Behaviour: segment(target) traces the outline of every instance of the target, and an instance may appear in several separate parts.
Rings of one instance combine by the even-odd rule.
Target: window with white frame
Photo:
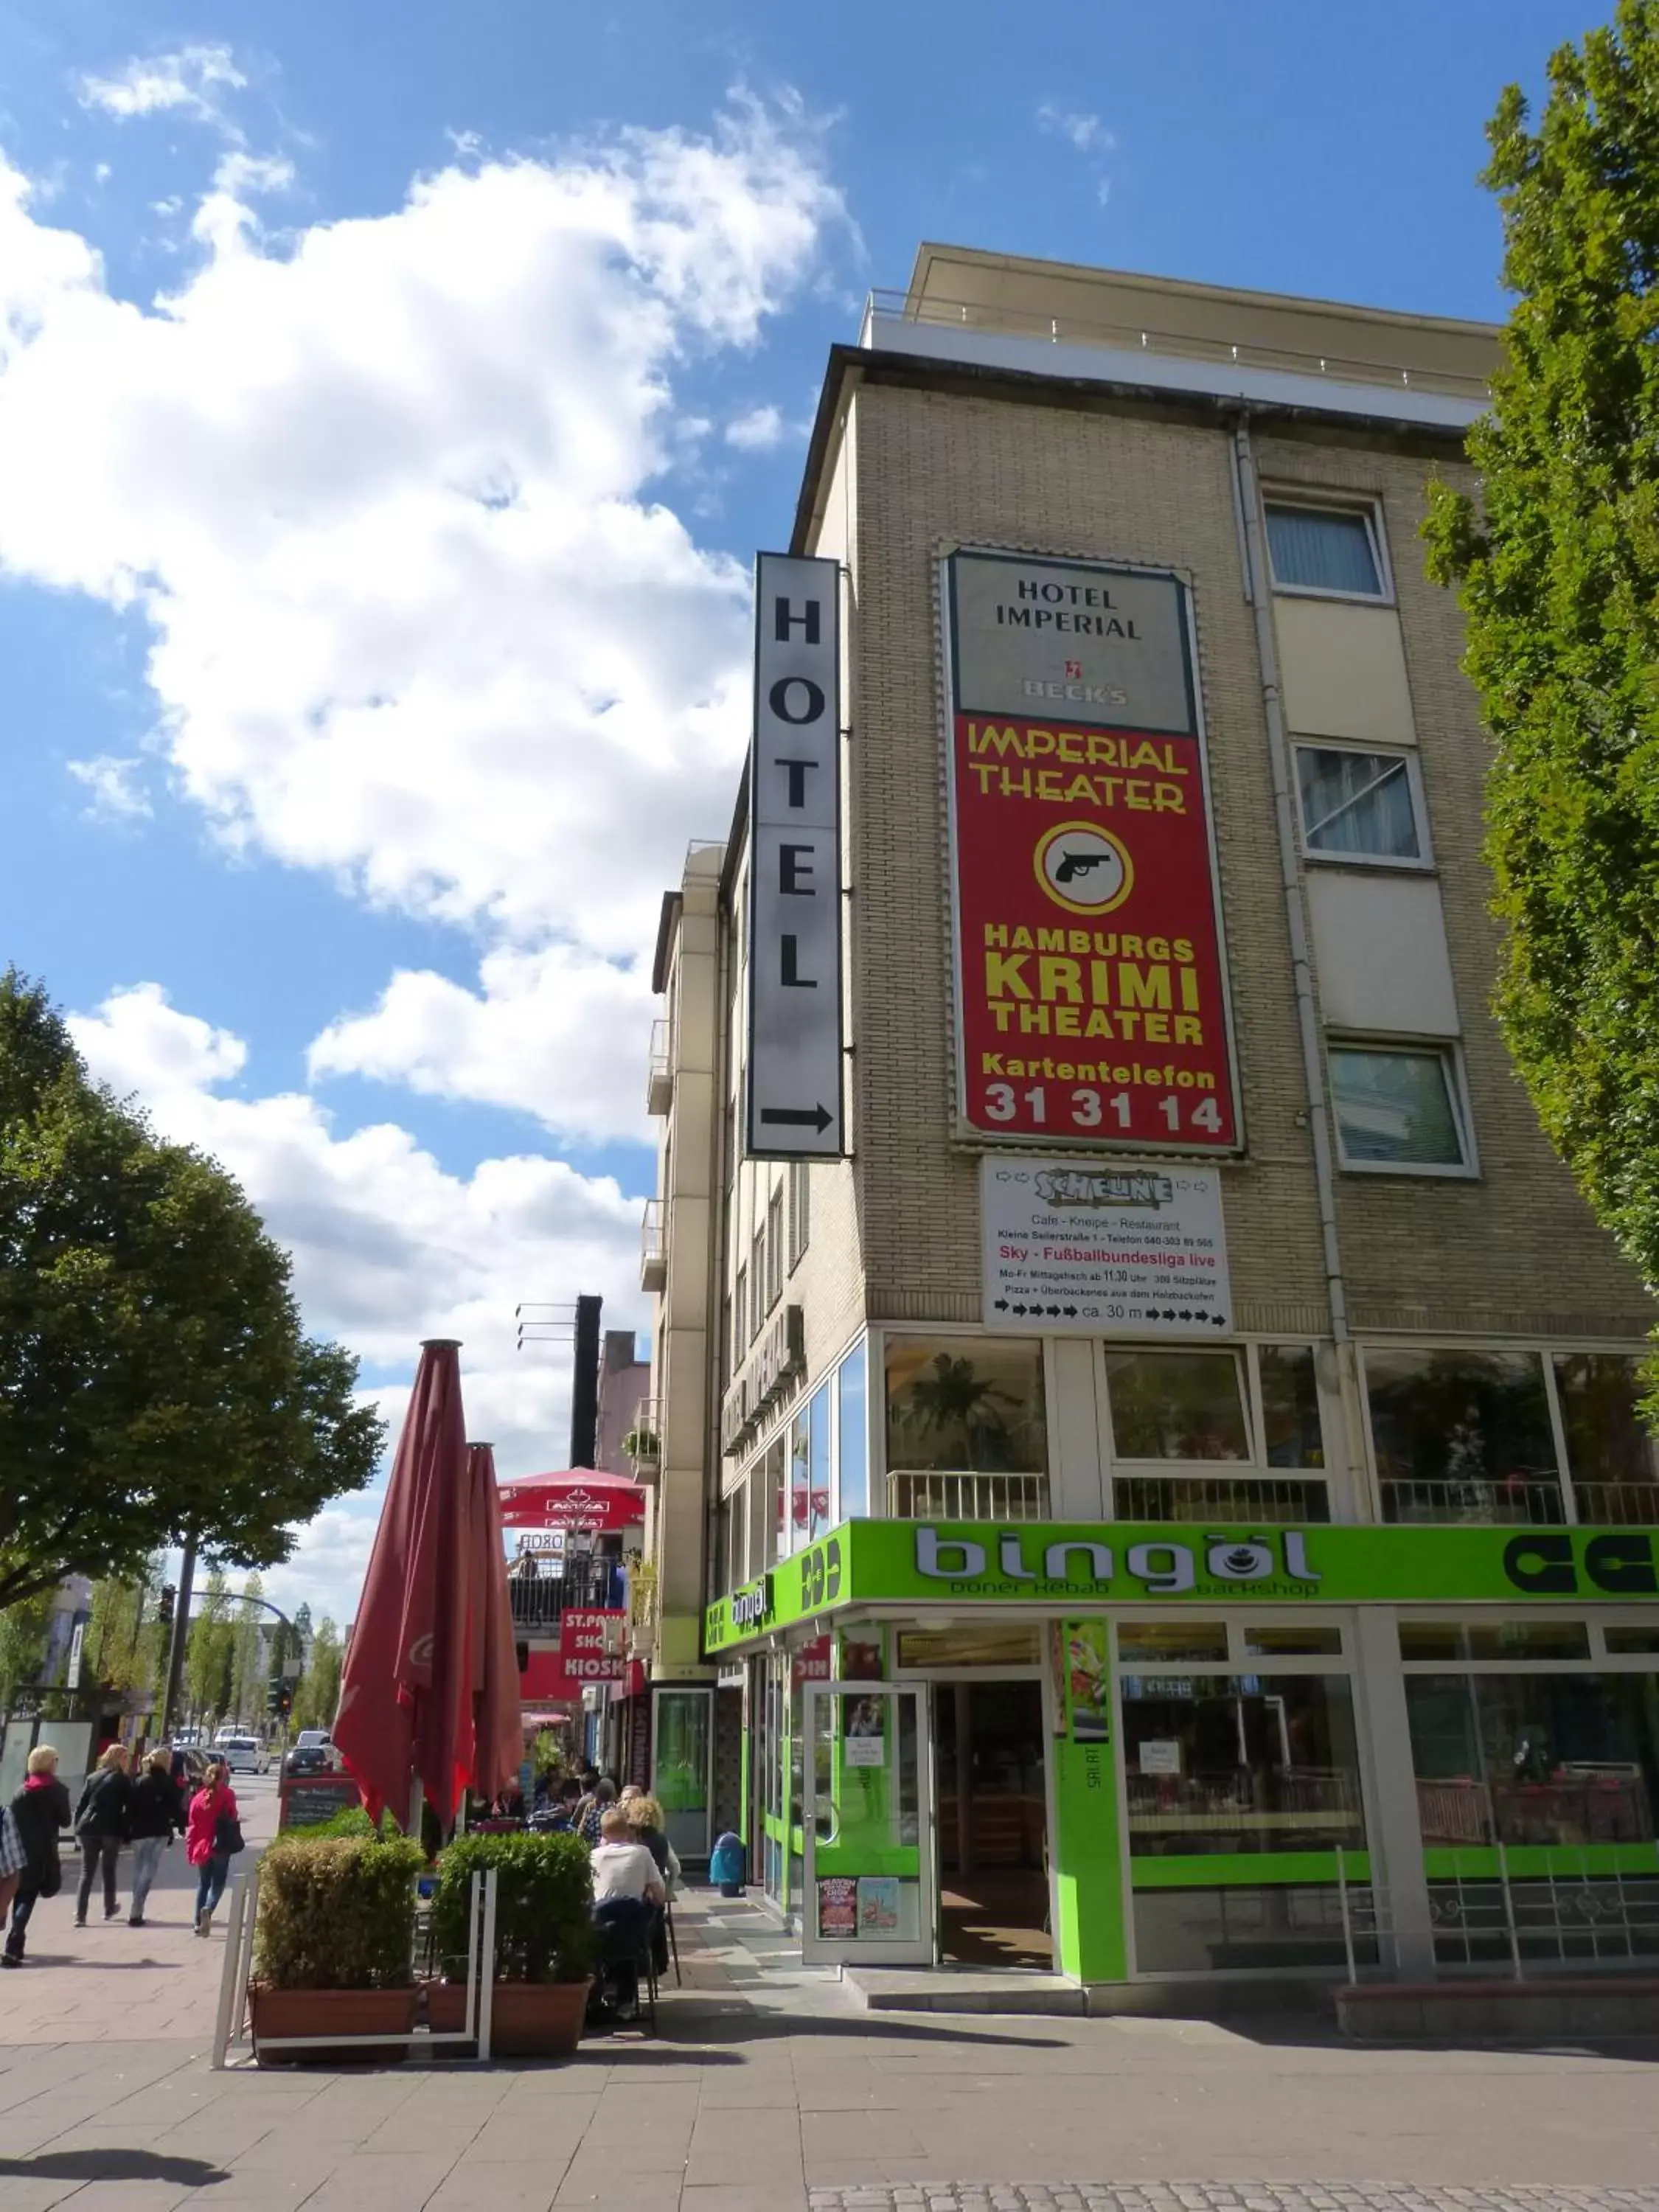
[[[750,1332],[751,1340],[760,1334],[767,1310],[766,1283],[765,1231],[763,1223],[756,1231],[752,1240],[750,1279],[751,1309]]]
[[[739,1364],[750,1340],[750,1302],[748,1291],[748,1274],[746,1267],[740,1265],[736,1272],[734,1294],[735,1316],[738,1334],[733,1352],[733,1366]]]
[[[1114,1478],[1115,1511],[1118,1518],[1152,1521],[1242,1518],[1322,1522],[1330,1517],[1316,1350],[1311,1344],[1259,1344],[1237,1349],[1105,1349],[1103,1354],[1113,1456],[1121,1469]]]
[[[769,1199],[766,1236],[766,1304],[769,1312],[778,1304],[782,1294],[784,1245],[784,1193],[781,1184],[773,1189]]]
[[[1458,1175],[1475,1172],[1456,1051],[1449,1044],[1388,1042],[1334,1038],[1327,1044],[1330,1087],[1342,1166],[1349,1170]]]
[[[1417,763],[1405,751],[1383,751],[1298,740],[1295,746],[1304,848],[1310,858],[1404,866],[1424,866],[1428,857]]]
[[[1641,1415],[1642,1365],[1636,1353],[1532,1348],[1394,1345],[1363,1346],[1365,1396],[1382,1518],[1389,1522],[1540,1525],[1575,1520],[1587,1524],[1659,1525],[1659,1463]]]
[[[1325,502],[1270,495],[1264,501],[1268,552],[1275,591],[1384,601],[1391,596],[1378,514],[1370,502]]]
[[[811,1163],[801,1161],[792,1164],[789,1170],[789,1267],[792,1272],[805,1255],[810,1235]]]

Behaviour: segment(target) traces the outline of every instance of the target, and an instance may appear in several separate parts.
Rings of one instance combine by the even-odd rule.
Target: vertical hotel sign
[[[841,947],[839,565],[831,560],[761,554],[757,566],[755,731],[750,767],[749,910],[749,1043],[745,1148],[752,1157],[836,1157],[843,1152]]]
[[[1231,1152],[1242,1143],[1188,590],[1171,572],[963,550],[945,558],[960,1126],[975,1137],[1150,1150]]]

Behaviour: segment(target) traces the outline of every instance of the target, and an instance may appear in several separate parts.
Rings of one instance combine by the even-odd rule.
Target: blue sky
[[[1584,27],[1581,11],[1538,0],[1407,0],[1385,11],[1224,1],[1045,17],[983,3],[767,9],[731,0],[319,6],[0,0],[0,654],[6,779],[0,817],[0,952],[48,980],[97,1069],[234,1166],[289,1246],[313,1324],[353,1342],[394,1415],[414,1339],[440,1326],[467,1338],[470,1403],[510,1474],[562,1462],[566,1376],[512,1351],[512,1303],[602,1290],[611,1323],[639,1322],[635,1217],[653,1170],[641,1103],[651,921],[686,839],[724,830],[743,743],[744,579],[756,548],[787,540],[811,406],[828,344],[853,336],[868,286],[902,287],[921,238],[1451,314],[1499,314],[1496,214],[1474,179],[1496,93]],[[311,1533],[290,1593],[344,1605],[368,1525],[362,1505]]]

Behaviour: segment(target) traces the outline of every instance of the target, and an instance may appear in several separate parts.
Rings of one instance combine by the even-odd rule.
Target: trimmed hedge
[[[265,1853],[261,1869],[253,1963],[255,1978],[275,1990],[353,1990],[407,1987],[410,1984],[416,1882],[426,1863],[418,1844],[398,1836],[382,1841],[370,1834],[325,1837],[298,1831],[284,1836]]]
[[[470,1834],[457,1838],[441,1853],[434,1911],[437,1953],[452,1973],[467,1954],[471,1875],[494,1868],[497,1873],[495,1978],[528,1984],[586,1980],[591,1971],[593,1947],[591,1861],[586,1844],[575,1834]]]

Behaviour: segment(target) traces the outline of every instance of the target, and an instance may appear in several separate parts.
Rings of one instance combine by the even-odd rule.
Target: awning
[[[644,1522],[647,1492],[630,1479],[582,1468],[502,1481],[498,1488],[504,1528],[562,1528],[604,1534],[618,1534]]]

